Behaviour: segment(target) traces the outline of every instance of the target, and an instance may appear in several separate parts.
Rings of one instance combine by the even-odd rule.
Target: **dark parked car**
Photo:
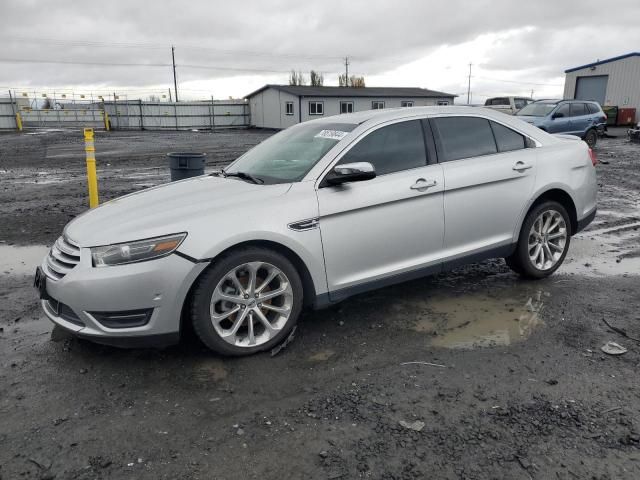
[[[583,139],[590,147],[594,147],[597,142],[598,132],[604,130],[606,123],[606,116],[597,102],[591,101],[567,100],[540,100],[526,106],[516,113],[517,117],[549,133],[561,133],[575,135]]]

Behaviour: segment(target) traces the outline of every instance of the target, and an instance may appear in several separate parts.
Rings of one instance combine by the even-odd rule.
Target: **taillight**
[[[590,158],[591,158],[592,164],[595,167],[598,161],[595,153],[590,147],[588,150]]]

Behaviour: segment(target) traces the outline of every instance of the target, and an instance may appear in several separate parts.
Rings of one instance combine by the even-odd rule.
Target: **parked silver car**
[[[188,321],[205,344],[221,354],[243,355],[271,348],[288,337],[304,306],[323,307],[364,291],[442,271],[491,257],[503,257],[515,271],[530,278],[543,278],[554,272],[565,259],[572,235],[586,226],[596,214],[595,160],[585,142],[570,136],[553,136],[518,119],[487,109],[449,106],[358,112],[306,122],[277,133],[242,156],[222,172],[151,188],[110,201],[70,222],[43,262],[36,279],[45,313],[53,322],[78,335],[99,342],[124,345],[175,342]]]

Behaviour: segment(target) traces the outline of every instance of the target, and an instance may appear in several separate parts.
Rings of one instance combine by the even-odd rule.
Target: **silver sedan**
[[[408,109],[367,111],[306,122],[277,133],[242,156],[223,171],[145,190],[105,203],[70,222],[43,262],[36,278],[44,311],[53,322],[77,335],[99,342],[121,345],[167,344],[177,341],[186,322],[190,322],[203,342],[213,350],[226,355],[244,355],[272,348],[288,337],[304,307],[321,308],[358,293],[431,274],[492,257],[503,257],[517,273],[530,278],[545,278],[561,266],[573,235],[594,219],[596,208],[595,158],[586,144],[575,137],[550,135],[518,119],[485,109],[460,107],[425,107]]]

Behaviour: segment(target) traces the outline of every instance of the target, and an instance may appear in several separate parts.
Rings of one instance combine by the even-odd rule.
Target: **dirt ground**
[[[360,295],[327,310],[305,312],[292,343],[279,354],[236,359],[214,356],[189,333],[180,345],[162,350],[121,350],[74,339],[57,330],[41,315],[31,283],[33,270],[67,221],[87,208],[83,145],[79,131],[0,135],[0,479],[355,479],[640,479],[640,343],[610,329],[605,322],[640,340],[640,145],[629,144],[624,137],[602,139],[598,146],[599,213],[591,227],[574,237],[566,262],[552,278],[536,282],[520,280],[499,260],[471,265],[453,272]],[[174,150],[206,151],[208,170],[225,164],[271,133],[254,131],[97,133],[101,201],[169,180],[164,153]],[[607,341],[615,341],[629,350],[621,356],[608,356],[600,350]]]

